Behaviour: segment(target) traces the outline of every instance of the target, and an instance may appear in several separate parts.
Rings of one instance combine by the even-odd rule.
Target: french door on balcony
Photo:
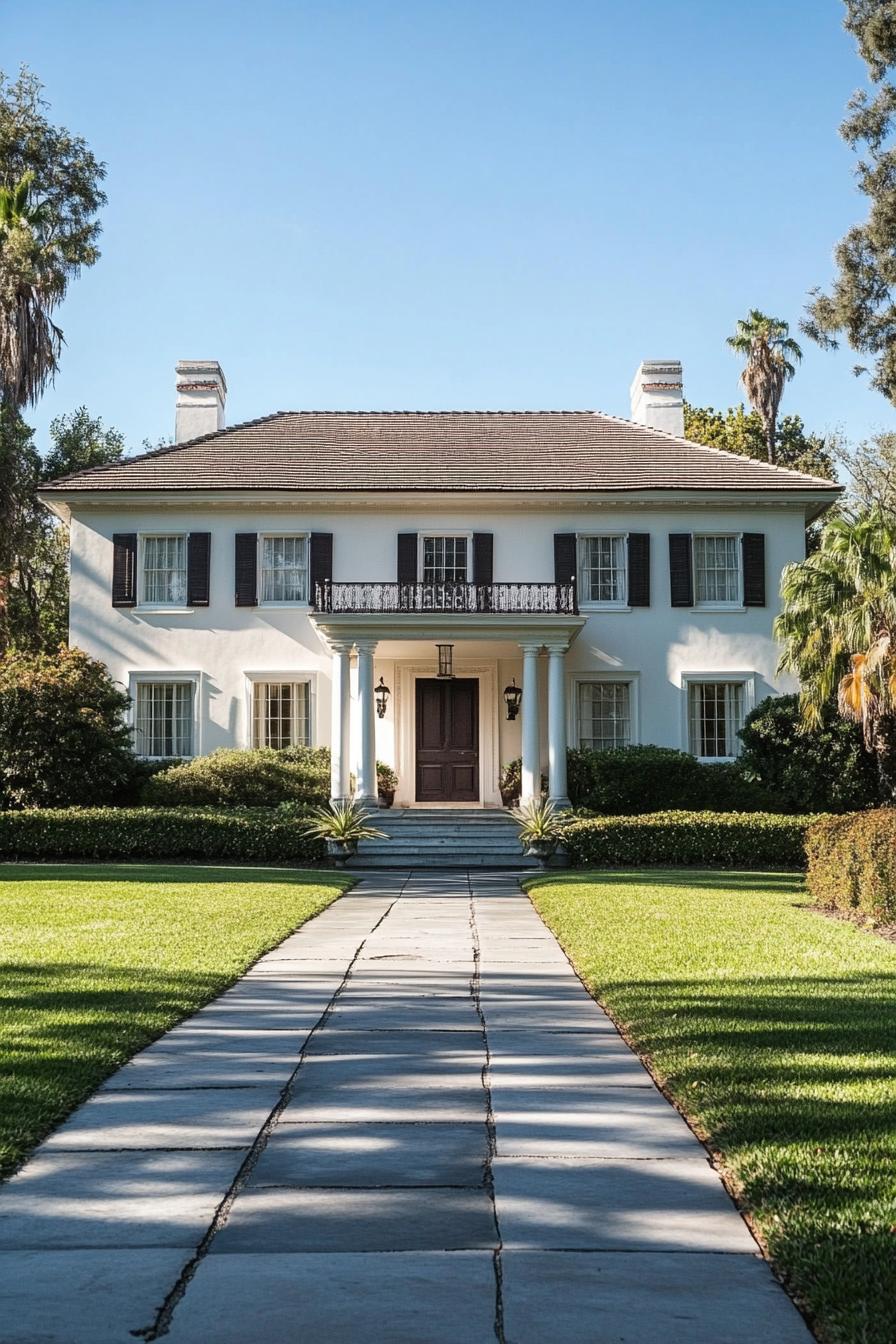
[[[479,684],[477,679],[458,678],[449,680],[421,679],[416,680],[416,802],[475,802],[479,800]]]

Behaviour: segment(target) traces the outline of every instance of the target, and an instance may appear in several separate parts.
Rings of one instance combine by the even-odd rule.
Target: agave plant
[[[549,800],[541,798],[531,800],[513,810],[512,814],[519,828],[519,839],[523,845],[556,845],[562,837],[563,829],[563,813]]]
[[[356,845],[359,841],[386,837],[385,833],[370,824],[368,814],[360,803],[353,799],[332,801],[325,807],[313,809],[302,828],[306,834],[342,845]]]

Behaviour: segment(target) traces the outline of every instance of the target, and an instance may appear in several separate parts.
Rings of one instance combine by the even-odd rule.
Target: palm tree
[[[738,320],[734,335],[727,338],[728,346],[747,361],[741,376],[742,386],[752,407],[760,416],[765,431],[768,461],[774,463],[778,411],[785,384],[795,375],[795,363],[802,359],[802,351],[796,341],[789,336],[789,325],[785,321],[768,316],[753,308],[745,319]]]
[[[807,725],[819,724],[823,708],[836,697],[840,714],[861,724],[867,749],[875,754],[882,797],[892,804],[896,797],[896,520],[877,509],[856,518],[833,518],[824,528],[819,549],[804,561],[784,568],[781,584],[783,608],[775,622],[774,633],[784,646],[779,669],[793,672],[801,681],[801,704]]]
[[[13,185],[0,185],[0,395],[5,403],[17,408],[36,401],[56,373],[63,337],[60,329],[50,316],[64,295],[70,268],[55,235],[47,205],[31,201],[33,173],[27,171]]]

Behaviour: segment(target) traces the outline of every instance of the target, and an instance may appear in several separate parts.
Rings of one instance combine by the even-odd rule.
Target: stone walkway
[[[129,1344],[163,1338],[173,1344],[495,1344],[582,1344],[809,1344],[810,1334],[763,1260],[696,1139],[579,983],[553,937],[508,874],[426,873],[374,875],[262,959],[235,987],[131,1061],[44,1143],[24,1170],[0,1190],[0,1339],[3,1344]]]

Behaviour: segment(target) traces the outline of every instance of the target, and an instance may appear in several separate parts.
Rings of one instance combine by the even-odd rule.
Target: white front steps
[[[350,868],[538,868],[538,862],[524,855],[517,836],[517,827],[511,816],[503,810],[447,809],[381,809],[371,813],[371,823],[388,835],[388,839],[362,841],[356,857],[347,863]]]

